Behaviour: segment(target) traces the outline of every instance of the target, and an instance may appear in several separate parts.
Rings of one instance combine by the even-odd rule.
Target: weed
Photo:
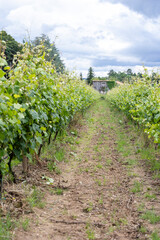
[[[124,161],[124,163],[129,165],[132,166],[136,165],[137,164],[137,160],[133,159],[126,159],[128,160]]]
[[[142,187],[142,183],[141,183],[137,181],[135,181],[134,184],[133,189],[132,187],[131,192],[136,193],[141,192],[143,190]]]
[[[160,236],[158,235],[157,231],[153,232],[151,235],[151,239],[154,240],[160,240]]]
[[[138,206],[137,210],[140,212],[143,212],[144,210],[145,205],[146,204],[142,203]]]
[[[73,215],[71,216],[73,220],[76,220],[77,218],[77,216],[75,215]]]
[[[103,144],[103,140],[99,140],[98,143],[98,145],[102,145]]]
[[[49,161],[47,164],[48,169],[50,172],[54,170],[55,170],[56,166],[56,162],[52,161]]]
[[[111,159],[107,159],[106,161],[106,165],[109,166],[112,164],[112,160]]]
[[[66,143],[73,144],[74,144],[74,138],[72,137],[67,137],[66,142]]]
[[[83,211],[85,212],[89,212],[93,210],[93,204],[94,203],[90,202],[86,205],[88,206],[84,208]]]
[[[156,215],[153,211],[148,211],[150,210],[146,211],[143,215],[142,213],[141,218],[145,220],[149,220],[150,223],[153,224],[160,222],[160,216]]]
[[[27,217],[25,220],[21,221],[21,224],[24,231],[27,231],[29,227],[29,219]]]
[[[159,171],[160,169],[160,161],[155,159],[151,161],[151,170],[154,171]]]
[[[128,223],[127,219],[123,218],[120,218],[119,221],[122,225],[127,225]]]
[[[99,152],[98,146],[94,146],[94,150],[97,152]]]
[[[156,199],[156,195],[155,194],[151,194],[147,193],[144,195],[146,199],[147,198],[150,200],[155,200]]]
[[[34,186],[33,187],[33,188],[30,195],[27,197],[27,201],[31,207],[35,207],[44,208],[45,204],[46,203],[42,202],[42,200],[44,196],[44,194]]]
[[[95,238],[95,234],[93,230],[90,226],[90,224],[86,224],[86,233],[88,237],[89,240],[94,240]]]
[[[138,177],[138,174],[137,174],[133,172],[128,172],[128,176],[131,177]]]
[[[160,179],[160,174],[158,173],[157,173],[153,175],[153,179]]]
[[[98,171],[96,165],[93,169],[93,172],[97,172]],[[94,175],[93,174],[93,176],[94,176]]]
[[[116,227],[115,226],[111,226],[112,227],[109,227],[108,231],[110,232],[108,233],[113,233],[114,232]]]
[[[48,169],[50,172],[55,171],[56,174],[61,174],[61,170],[57,167],[57,165],[55,161],[49,161],[47,164]]]
[[[78,132],[75,128],[74,131],[71,131],[71,134],[75,136],[78,136]]]
[[[61,174],[61,170],[57,167],[55,169],[55,173],[59,175]]]
[[[98,203],[101,205],[103,205],[103,195],[98,199]]]
[[[139,232],[143,233],[144,235],[147,231],[147,229],[143,226],[141,226],[139,230]]]
[[[101,180],[99,179],[95,179],[95,181],[98,185],[99,186],[103,185],[102,184]]]
[[[63,216],[64,215],[68,215],[68,210],[65,206],[63,210],[62,211]]]
[[[0,239],[10,240],[11,238],[11,232],[10,234],[11,230],[13,230],[14,229],[16,225],[14,221],[11,219],[9,215],[8,216],[0,218]]]
[[[143,149],[138,146],[136,146],[135,149],[135,154],[141,153],[142,150]]]
[[[83,172],[83,168],[81,167],[77,170],[81,173]]]
[[[63,195],[63,189],[59,188],[58,188],[56,189],[55,189],[54,193],[57,195]]]
[[[103,177],[103,185],[106,186],[106,183],[107,181],[105,177]]]
[[[57,151],[56,152],[54,156],[55,157],[57,161],[62,162],[64,158],[64,156],[65,154],[63,149],[61,149]]]
[[[124,152],[125,150],[124,151],[124,146],[126,146],[127,145],[125,139],[124,141],[121,137],[119,141],[117,141],[117,150],[120,152]]]
[[[97,168],[102,169],[103,167],[103,165],[99,163],[96,165]]]
[[[83,170],[88,173],[90,171],[88,170],[90,169],[86,168]]]
[[[150,148],[146,149],[147,148],[143,148],[141,152],[141,158],[145,160],[153,160],[154,154],[154,150]]]
[[[132,152],[128,149],[125,149],[125,152],[123,154],[124,157],[128,157],[131,153]]]
[[[107,140],[110,138],[107,136],[105,136],[104,139]]]

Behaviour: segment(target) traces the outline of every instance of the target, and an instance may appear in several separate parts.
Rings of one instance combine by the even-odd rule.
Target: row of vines
[[[53,65],[45,60],[45,50],[43,46],[39,46],[32,48],[26,44],[22,54],[17,54],[14,59],[15,64],[14,68],[10,68],[2,55],[0,58],[0,182],[0,188],[2,188],[2,178],[8,170],[14,175],[12,168],[12,160],[19,159],[22,163],[24,172],[27,172],[28,159],[32,159],[35,154],[37,158],[39,157],[43,146],[46,142],[50,144],[52,136],[54,141],[58,134],[72,119],[75,113],[85,110],[97,97],[97,93],[90,87],[75,77],[68,73],[61,75],[57,73]]]
[[[153,139],[156,144],[160,144],[160,86],[158,81],[153,82],[148,75],[146,71],[142,79],[136,80],[131,83],[126,83],[115,88],[109,92],[107,97],[111,104],[116,107],[120,110],[124,112],[127,116],[135,121],[138,125],[143,127],[146,134],[147,132],[148,137]]]

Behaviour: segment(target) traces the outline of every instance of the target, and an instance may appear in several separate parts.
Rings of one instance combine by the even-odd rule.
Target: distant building
[[[109,88],[107,84],[108,81],[106,80],[93,80],[93,86],[98,92],[99,90],[99,92],[104,94],[105,93],[109,90]]]

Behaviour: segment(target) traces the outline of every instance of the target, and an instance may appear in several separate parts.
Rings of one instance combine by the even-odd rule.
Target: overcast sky
[[[43,33],[48,35],[52,41],[55,41],[56,45],[67,68],[71,70],[76,69],[77,73],[82,72],[84,76],[91,65],[97,75],[105,76],[110,69],[117,71],[122,71],[130,68],[134,71],[140,71],[143,64],[150,69],[154,68],[156,70],[160,65],[160,0],[6,0],[0,0],[0,30],[5,30],[14,37],[17,41],[22,42],[28,31],[32,40]]]

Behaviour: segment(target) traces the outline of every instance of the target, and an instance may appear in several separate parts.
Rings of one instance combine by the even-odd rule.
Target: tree
[[[22,48],[22,45],[17,42],[11,35],[7,34],[7,32],[5,31],[1,31],[0,34],[0,55],[3,48],[6,58],[6,60],[9,66],[11,66],[13,62],[14,55],[18,52],[21,52]]]
[[[118,75],[117,74],[113,69],[111,69],[108,74],[108,77],[110,78],[114,78]]]
[[[125,72],[120,72],[120,70],[117,74],[117,80],[121,82],[124,82],[126,80],[127,76]]]
[[[36,46],[41,44],[42,42],[44,46],[45,46],[47,54],[46,53],[45,58],[47,61],[51,61],[55,66],[58,73],[59,72],[63,73],[65,68],[64,64],[60,57],[59,51],[56,47],[54,42],[51,43],[49,37],[47,35],[43,34],[39,37],[36,37],[32,42],[33,45]]]
[[[128,69],[127,72],[128,81],[131,81],[131,77],[133,74],[131,69]]]
[[[91,66],[88,70],[87,80],[87,84],[90,85],[92,85],[92,83],[94,76],[95,76],[94,71],[92,67]]]
[[[139,78],[142,78],[143,76],[141,72],[138,72],[137,75]]]
[[[128,69],[127,71],[127,75],[131,75],[130,76],[134,73],[132,73],[132,69]]]
[[[80,75],[80,80],[83,80],[83,77],[81,72]]]

